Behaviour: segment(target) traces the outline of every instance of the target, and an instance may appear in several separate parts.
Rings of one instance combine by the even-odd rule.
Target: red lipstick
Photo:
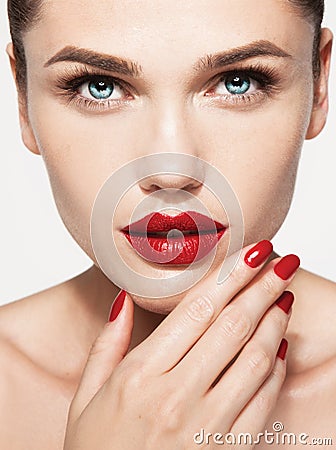
[[[156,212],[147,215],[143,218],[125,227],[121,230],[133,248],[137,250],[140,255],[149,261],[161,264],[173,264],[177,265],[188,264],[203,258],[214,248],[224,233],[227,227],[219,222],[214,220],[209,217],[194,211],[187,211],[174,216],[169,215]]]

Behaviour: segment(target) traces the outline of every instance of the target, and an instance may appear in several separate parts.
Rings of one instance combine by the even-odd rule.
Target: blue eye
[[[246,93],[249,89],[251,85],[250,79],[251,78],[247,76],[236,75],[232,76],[226,77],[225,84],[226,89],[228,90],[230,94],[237,94],[241,95]]]
[[[90,82],[88,86],[89,93],[95,98],[98,100],[105,100],[109,98],[113,92],[114,88],[113,84],[109,84],[103,81],[95,82],[97,81],[93,82]]]

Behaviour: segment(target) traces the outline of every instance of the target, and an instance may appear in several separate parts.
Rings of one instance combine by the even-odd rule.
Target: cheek
[[[138,137],[144,135],[144,129],[148,128],[143,117],[132,118],[132,112],[118,112],[114,114],[85,116],[45,96],[37,96],[32,89],[32,97],[35,101],[30,101],[29,117],[38,146],[46,166],[56,204],[61,217],[69,232],[88,255],[95,261],[90,238],[90,219],[92,210],[97,194],[107,178],[117,169],[129,161],[142,155]],[[135,200],[132,193],[130,205]]]
[[[243,212],[245,227],[245,245],[263,238],[271,239],[276,233],[285,219],[291,203],[296,179],[298,164],[310,117],[310,109],[311,97],[303,88],[300,94],[295,96],[292,101],[280,101],[265,109],[261,108],[258,111],[227,115],[227,121],[224,116],[215,128],[219,131],[212,135],[211,145],[216,148],[212,162],[228,179],[239,200]]]
[[[113,134],[107,118],[85,118],[78,113],[70,112],[63,106],[59,106],[52,102],[42,100],[31,105],[30,118],[36,139],[47,169],[56,205],[65,225],[73,237],[86,252],[93,258],[90,239],[90,216],[95,199],[105,179],[118,167],[123,163],[124,154],[120,152],[121,144],[121,136],[125,135],[125,131],[121,130],[120,134]]]

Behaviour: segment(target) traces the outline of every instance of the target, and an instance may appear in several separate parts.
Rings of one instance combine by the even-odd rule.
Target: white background
[[[16,94],[5,49],[6,44],[10,40],[7,19],[6,2],[2,1],[0,7],[0,84],[2,88],[0,107],[1,141],[0,166],[1,235],[0,304],[15,300],[59,283],[76,275],[92,265],[90,260],[68,233],[59,216],[52,196],[47,174],[41,157],[34,155],[25,148],[21,141],[17,111]],[[292,206],[281,229],[272,241],[277,252],[281,255],[288,253],[297,253],[301,259],[301,266],[306,269],[336,282],[336,204],[335,200],[336,186],[336,69],[336,56],[334,47],[330,84],[330,111],[327,125],[319,137],[304,144]],[[336,0],[326,0],[326,13],[323,25],[330,27],[336,35]]]

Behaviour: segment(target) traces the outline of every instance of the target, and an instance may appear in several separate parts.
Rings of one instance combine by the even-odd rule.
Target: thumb
[[[131,339],[133,324],[133,317],[134,307],[133,302],[125,290],[121,290],[115,299],[111,309],[109,321],[105,325],[93,344],[90,351],[82,376],[79,386],[71,404],[69,414],[69,421],[76,420],[91,400],[111,375],[113,370],[126,355]]]

